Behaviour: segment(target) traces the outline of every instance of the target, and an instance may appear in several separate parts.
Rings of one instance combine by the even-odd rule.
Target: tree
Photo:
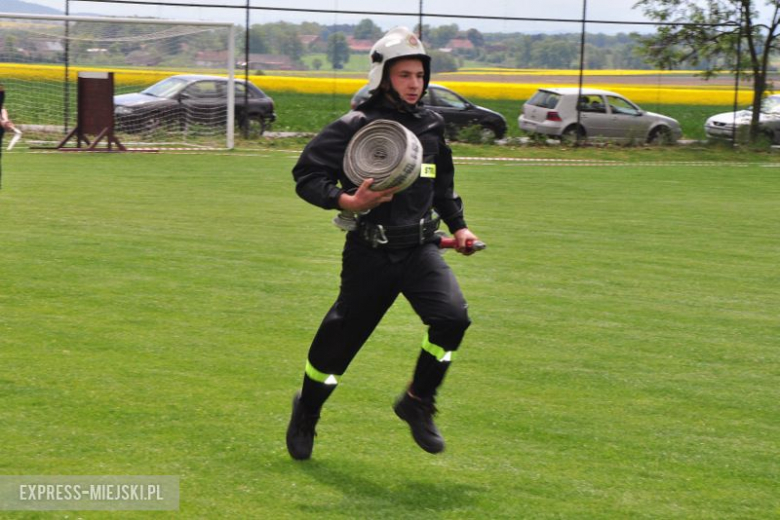
[[[378,40],[383,34],[382,29],[376,25],[374,23],[371,19],[363,19],[356,25],[353,34],[354,39],[373,40]]]
[[[298,63],[303,55],[304,51],[303,45],[295,32],[290,31],[282,34],[278,37],[277,45],[280,53],[284,55],[289,56],[292,61]]]
[[[636,5],[651,19],[670,24],[661,26],[655,35],[640,38],[641,51],[648,60],[664,69],[670,69],[682,62],[704,67],[703,74],[707,79],[725,70],[736,70],[740,61],[747,78],[753,80],[752,118],[750,132],[750,140],[754,142],[759,135],[759,119],[762,99],[767,87],[767,75],[770,64],[770,56],[779,50],[778,39],[780,35],[780,0],[766,0],[766,4],[772,9],[771,20],[767,23],[760,23],[756,0],[709,0],[702,6],[695,0],[640,0]],[[743,57],[738,55],[740,39]]]
[[[473,44],[475,48],[480,48],[484,46],[485,42],[484,37],[480,31],[473,28],[469,28],[466,34],[469,41]]]
[[[515,38],[508,41],[508,46],[509,54],[515,62],[511,65],[519,68],[527,68],[531,66],[531,53],[533,46],[532,37],[528,35],[520,35]]]
[[[23,57],[22,53],[19,50],[19,39],[15,35],[7,34],[4,39],[4,47],[5,49],[3,54],[4,60],[9,62],[18,61],[22,61]]]
[[[449,24],[440,26],[429,31],[429,40],[433,48],[438,48],[445,47],[449,41],[458,36],[459,28],[457,24]]]
[[[322,27],[319,23],[313,22],[301,22],[299,30],[301,34],[320,35],[322,31]]]
[[[419,23],[414,26],[413,32],[420,37],[427,49],[429,44],[428,40],[430,36],[431,27],[427,24],[423,24],[421,27]]]
[[[345,34],[342,32],[337,32],[332,34],[328,37],[327,44],[326,57],[331,63],[334,69],[339,69],[343,68],[343,64],[349,61],[350,53]]]
[[[435,73],[446,72],[457,72],[458,68],[457,62],[451,54],[436,50],[427,51],[431,58],[431,72]]]
[[[576,64],[579,57],[579,45],[572,42],[557,38],[547,38],[533,45],[531,52],[531,61],[534,66],[555,69],[566,69],[570,68]]]
[[[609,62],[610,52],[599,48],[596,44],[585,43],[585,61],[584,65],[586,69],[604,69]]]
[[[249,45],[251,53],[261,54],[265,54],[269,53],[270,47],[267,34],[262,25],[254,25],[250,27],[249,36]]]

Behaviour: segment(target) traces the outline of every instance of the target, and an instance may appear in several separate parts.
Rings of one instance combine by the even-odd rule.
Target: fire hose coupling
[[[440,249],[444,250],[449,249],[457,249],[457,240],[453,237],[449,237],[442,231],[436,233],[438,235],[437,239]],[[481,251],[487,248],[487,244],[479,240],[468,240],[466,243],[466,248],[475,252]]]
[[[398,187],[399,192],[409,187],[419,176],[422,163],[422,145],[414,134],[398,122],[384,119],[378,119],[361,128],[350,140],[345,153],[343,166],[346,177],[358,187],[368,178],[375,179],[370,189],[377,191]],[[332,220],[335,225],[345,231],[354,231],[357,227],[357,215],[348,211],[342,211]]]

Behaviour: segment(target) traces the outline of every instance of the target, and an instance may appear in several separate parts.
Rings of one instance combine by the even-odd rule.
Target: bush
[[[446,53],[434,50],[429,52],[431,59],[431,65],[432,73],[449,72],[457,72],[458,68],[458,65],[455,58],[450,53]]]
[[[474,124],[463,128],[457,133],[457,140],[460,141],[471,144],[480,144],[492,142],[493,140],[491,132],[487,131],[479,125]]]

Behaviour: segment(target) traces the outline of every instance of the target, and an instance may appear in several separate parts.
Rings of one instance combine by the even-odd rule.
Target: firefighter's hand
[[[14,124],[8,117],[7,110],[3,108],[0,114],[0,125],[6,130],[10,130],[14,128]]]
[[[480,239],[467,228],[463,228],[454,232],[454,237],[456,241],[456,251],[467,256],[473,254],[476,250],[468,245]]]
[[[369,178],[364,181],[354,194],[343,193],[339,199],[339,204],[340,208],[354,213],[358,213],[375,208],[381,204],[392,200],[394,194],[398,191],[398,187],[391,188],[379,191],[374,191],[369,188],[373,183],[375,179]]]

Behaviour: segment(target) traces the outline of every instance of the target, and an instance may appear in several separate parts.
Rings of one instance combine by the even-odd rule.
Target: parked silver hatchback
[[[735,132],[735,124],[738,139],[748,132],[752,117],[752,106],[745,110],[723,113],[712,116],[706,120],[704,127],[707,137],[711,139],[731,139]],[[762,100],[761,111],[759,115],[759,129],[764,134],[774,143],[780,143],[780,95],[770,95]]]
[[[670,117],[646,111],[624,97],[610,91],[588,88],[544,88],[538,90],[524,105],[517,122],[521,130],[531,133],[543,134],[565,139],[575,139],[579,133],[580,138],[600,137],[612,140],[639,140],[650,143],[673,143],[683,135],[678,121]]]

